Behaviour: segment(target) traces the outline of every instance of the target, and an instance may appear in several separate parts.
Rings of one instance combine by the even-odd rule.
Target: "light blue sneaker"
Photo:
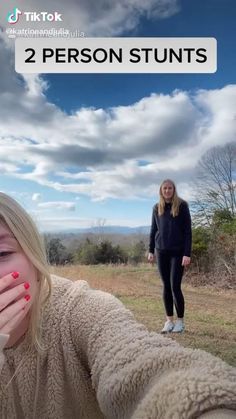
[[[167,333],[173,332],[172,331],[174,327],[175,326],[173,322],[169,320],[167,320],[164,325],[163,329],[161,331],[162,334]]]
[[[185,326],[183,320],[177,319],[179,320],[176,320],[175,324],[172,330],[173,333],[180,333],[184,332]]]

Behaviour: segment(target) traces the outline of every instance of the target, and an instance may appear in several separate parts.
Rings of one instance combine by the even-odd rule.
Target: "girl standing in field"
[[[184,331],[184,297],[181,289],[181,285],[184,269],[184,267],[190,265],[191,245],[191,219],[188,206],[185,201],[178,197],[175,184],[171,179],[165,179],[160,186],[159,195],[159,203],[155,205],[153,209],[152,220],[150,235],[148,260],[153,264],[154,258],[154,251],[156,248],[157,265],[163,284],[163,298],[167,319],[162,330],[162,333],[172,332],[179,333]],[[177,315],[177,319],[174,324],[173,310],[175,305]]]
[[[167,339],[156,333],[149,333],[144,326],[136,322],[131,312],[125,308],[119,300],[110,294],[90,288],[86,281],[73,281],[50,274],[43,242],[31,218],[19,204],[6,194],[0,193],[0,419],[7,419],[161,419],[191,419],[195,418],[208,419],[227,419],[235,417],[236,401],[236,370],[221,360],[203,351],[184,348],[171,339]]]

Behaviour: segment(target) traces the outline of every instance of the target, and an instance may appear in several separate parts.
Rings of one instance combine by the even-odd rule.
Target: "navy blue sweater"
[[[166,250],[175,252],[180,253],[184,256],[191,256],[191,244],[192,240],[191,225],[191,219],[189,210],[188,205],[185,201],[181,201],[179,212],[178,216],[173,217],[171,213],[171,203],[165,203],[165,209],[164,214],[160,216],[158,214],[158,204],[153,207],[152,221],[150,233],[149,250],[150,253],[154,253],[155,248],[160,251],[166,251]]]

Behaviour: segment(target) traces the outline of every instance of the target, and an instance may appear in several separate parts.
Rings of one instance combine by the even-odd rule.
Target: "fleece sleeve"
[[[226,409],[218,409],[206,413],[200,416],[200,419],[235,419],[236,417],[236,412],[232,410]]]
[[[3,350],[9,338],[9,335],[4,334],[0,334],[0,372],[1,372],[3,364],[4,364],[4,357]]]
[[[71,328],[73,339],[79,350],[85,353],[93,384],[101,410],[107,419],[191,419],[200,417],[202,413],[221,408],[235,410],[236,406],[236,370],[217,358],[201,350],[193,350],[182,347],[175,341],[158,334],[148,332],[144,326],[136,322],[131,312],[125,308],[121,302],[110,294],[88,288],[79,298],[71,313]]]

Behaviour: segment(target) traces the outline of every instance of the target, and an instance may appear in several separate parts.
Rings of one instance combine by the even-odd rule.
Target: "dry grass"
[[[169,335],[185,346],[204,349],[220,357],[232,365],[236,366],[236,295],[234,291],[218,291],[211,287],[199,287],[195,288],[189,285],[184,283],[183,288],[186,304],[186,332],[182,335]],[[73,280],[83,279],[87,280],[91,287],[100,289],[112,293],[122,301],[134,314],[137,320],[145,324],[149,330],[154,330],[159,331],[165,318],[161,295],[162,291],[161,283],[157,276],[155,267],[147,265],[142,265],[138,267],[126,266],[88,266],[70,265],[63,267],[52,267],[51,271],[57,275],[69,278]]]

